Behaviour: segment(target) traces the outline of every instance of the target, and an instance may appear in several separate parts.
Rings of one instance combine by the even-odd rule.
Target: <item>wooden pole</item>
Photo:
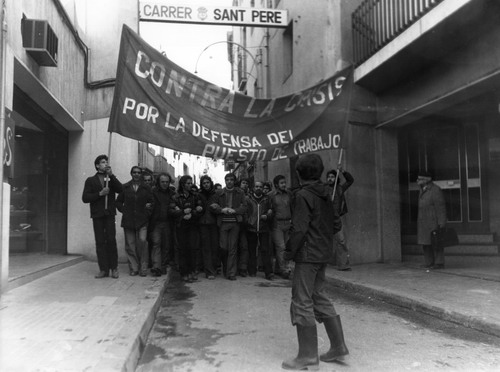
[[[111,156],[111,150],[112,136],[112,132],[110,132],[108,147],[108,165],[110,164]],[[106,174],[105,179],[105,187],[107,188],[109,184],[109,178],[108,174]],[[108,193],[105,197],[105,211],[108,207]]]
[[[340,151],[339,160],[338,160],[336,176],[335,178],[333,190],[331,198],[332,202],[334,201],[336,190],[338,182],[339,174],[339,170],[341,166],[343,152],[343,148],[341,148]]]

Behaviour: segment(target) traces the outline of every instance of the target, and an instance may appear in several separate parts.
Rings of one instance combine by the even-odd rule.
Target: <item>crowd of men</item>
[[[109,277],[118,278],[115,221],[116,210],[122,213],[121,226],[124,232],[126,252],[130,276],[160,276],[166,274],[169,267],[178,270],[183,281],[196,282],[201,274],[211,281],[221,274],[230,281],[240,277],[256,277],[262,271],[266,279],[272,280],[278,275],[285,279],[291,278],[291,264],[284,256],[292,221],[294,192],[287,187],[286,178],[282,175],[275,176],[272,182],[255,181],[251,186],[249,178],[237,180],[234,173],[225,174],[225,186],[216,185],[208,175],[201,176],[199,186],[193,184],[193,177],[186,175],[179,178],[177,190],[173,185],[173,178],[167,173],[161,173],[155,176],[137,166],[133,166],[130,171],[131,180],[123,184],[114,176],[106,155],[100,155],[95,160],[96,175],[87,179],[85,183],[82,200],[90,205],[95,237],[99,272],[95,277],[99,279]],[[335,204],[341,215],[347,211],[344,194],[353,181],[351,174],[340,169],[328,171],[326,181],[336,195]],[[341,229],[336,235],[336,262],[339,270],[350,270],[349,255],[343,232]]]
[[[168,266],[177,268],[184,282],[197,282],[199,273],[204,273],[207,279],[212,280],[220,273],[230,280],[236,280],[237,275],[255,277],[261,265],[266,279],[273,280],[275,272],[285,278],[290,278],[290,261],[294,261],[294,270],[290,311],[292,325],[296,327],[299,350],[297,356],[283,361],[282,368],[290,370],[318,370],[320,361],[327,362],[341,361],[349,352],[345,344],[341,320],[325,290],[325,268],[335,254],[334,241],[341,247],[339,269],[349,269],[348,253],[343,236],[336,237],[342,229],[340,215],[347,211],[343,195],[354,179],[347,172],[333,171],[327,172],[327,184],[320,179],[324,169],[321,157],[316,154],[308,154],[297,159],[296,170],[301,187],[293,192],[287,189],[285,176],[279,175],[273,178],[274,190],[265,191],[265,182],[255,181],[251,190],[249,180],[243,179],[238,182],[233,172],[225,175],[225,187],[216,189],[210,176],[201,176],[199,188],[193,184],[193,178],[186,174],[179,179],[177,191],[172,186],[172,177],[166,173],[159,174],[155,179],[136,165],[130,169],[131,180],[122,185],[113,174],[106,155],[100,155],[95,160],[96,174],[86,180],[82,197],[83,202],[89,203],[94,229],[99,269],[96,279],[108,277],[118,278],[115,222],[116,208],[121,212],[130,276],[147,276],[149,270],[154,277],[166,274]],[[316,322],[323,323],[330,341],[330,349],[319,356]],[[338,184],[338,175],[343,172],[345,182]]]

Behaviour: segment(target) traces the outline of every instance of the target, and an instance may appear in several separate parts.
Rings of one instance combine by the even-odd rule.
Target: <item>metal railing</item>
[[[427,13],[438,4],[445,0],[366,0],[353,12],[352,17],[353,45],[354,64],[358,66],[370,57]]]

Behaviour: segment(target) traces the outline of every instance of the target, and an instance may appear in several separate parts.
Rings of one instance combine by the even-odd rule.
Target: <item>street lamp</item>
[[[220,41],[214,42],[210,44],[203,49],[198,56],[195,66],[194,74],[198,74],[198,64],[201,57],[204,52],[209,48],[215,45],[223,43],[231,45],[234,45],[238,47],[246,53],[251,58],[253,62],[253,66],[258,66],[259,62],[246,47],[238,43],[233,41],[223,40],[224,41]],[[257,77],[253,75],[249,72],[248,71],[244,71],[244,73],[253,78],[254,78],[256,86],[256,89],[260,89],[257,85]],[[240,71],[238,70],[232,70],[235,71]],[[257,69],[256,72],[257,74]]]

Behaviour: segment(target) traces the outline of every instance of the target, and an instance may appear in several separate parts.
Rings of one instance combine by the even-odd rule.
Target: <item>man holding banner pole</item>
[[[109,272],[111,269],[111,276],[115,279],[119,277],[117,268],[118,260],[116,237],[115,217],[116,213],[115,200],[115,195],[122,192],[122,185],[119,180],[115,177],[109,164],[107,155],[99,155],[94,162],[97,173],[93,176],[86,179],[82,196],[82,202],[90,204],[90,212],[93,222],[93,226],[96,245],[96,252],[100,272],[94,278],[101,279],[109,276]]]
[[[327,172],[326,179],[328,185],[333,188],[332,195],[334,203],[340,217],[346,214],[348,210],[345,198],[345,193],[349,187],[353,184],[354,179],[350,173],[342,169],[342,167],[339,160],[339,164],[337,170],[331,170]],[[346,243],[344,231],[342,222],[341,230],[336,233],[334,238],[335,242],[334,251],[334,257],[335,263],[339,271],[348,271],[352,270],[350,265],[348,248]],[[342,178],[341,182],[338,180]]]

